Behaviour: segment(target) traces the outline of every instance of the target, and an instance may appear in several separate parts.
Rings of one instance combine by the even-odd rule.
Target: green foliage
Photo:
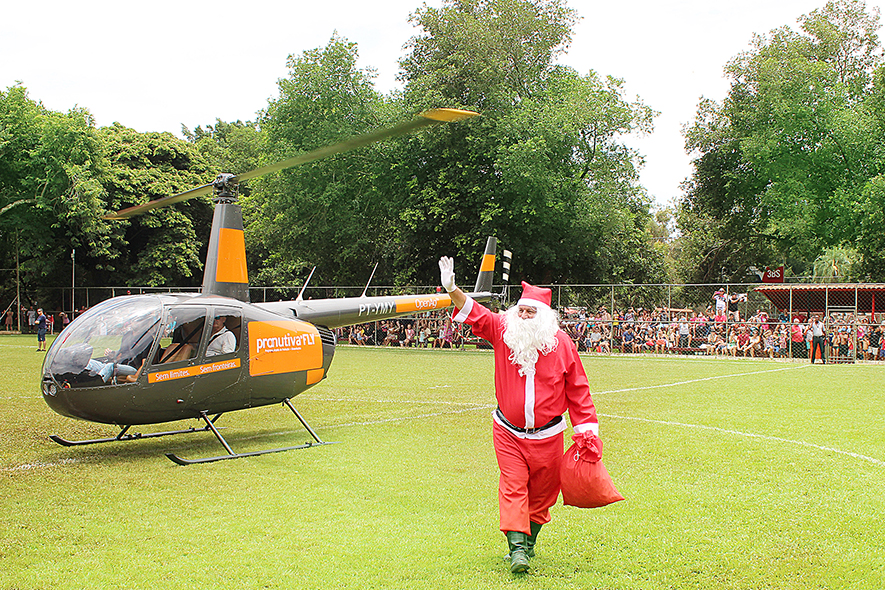
[[[434,280],[438,255],[445,252],[473,261],[490,234],[517,253],[516,274],[535,280],[659,280],[663,276],[662,255],[648,244],[649,201],[637,181],[638,156],[616,141],[621,134],[650,131],[653,111],[640,102],[625,102],[621,82],[553,65],[552,58],[567,44],[574,13],[557,2],[501,2],[447,3],[442,10],[425,7],[413,16],[426,33],[410,42],[411,53],[403,60],[405,92],[385,100],[372,89],[372,72],[356,69],[357,50],[353,44],[334,36],[326,47],[289,58],[290,76],[280,82],[280,96],[270,103],[260,126],[266,134],[268,159],[280,159],[394,122],[430,106],[485,107],[478,119],[383,143],[292,170],[258,182],[254,194],[245,200],[251,256],[256,281],[291,280],[315,263],[324,281],[355,284],[363,282],[376,261],[379,265],[375,281],[401,283]],[[451,59],[464,67],[450,77]],[[484,97],[468,104],[474,90]]]
[[[447,0],[440,9],[424,5],[412,15],[412,22],[424,31],[406,43],[407,54],[400,63],[408,101],[422,109],[441,105],[470,105],[484,113],[502,110],[533,94],[553,67],[554,59],[568,48],[577,15],[563,0]]]
[[[106,273],[102,277],[107,285],[123,279],[141,285],[197,285],[202,282],[201,249],[205,248],[211,223],[212,209],[208,199],[194,199],[176,207],[164,207],[124,221],[112,222],[119,246],[117,256],[106,262]],[[140,133],[116,124],[100,130],[108,163],[108,169],[104,181],[107,192],[107,209],[114,211],[185,191],[209,182],[212,178],[205,159],[192,145],[167,133]]]
[[[725,70],[733,82],[728,97],[720,104],[703,100],[694,125],[686,131],[687,147],[696,153],[695,170],[679,209],[679,224],[685,240],[681,274],[684,280],[742,279],[748,266],[780,263],[810,271],[813,262],[825,249],[839,246],[856,247],[864,259],[868,253],[859,244],[877,239],[865,230],[857,203],[866,203],[871,192],[863,187],[883,171],[881,101],[878,86],[870,83],[882,77],[877,71],[881,61],[877,34],[879,17],[877,9],[869,13],[861,0],[839,0],[800,18],[802,33],[784,27],[754,39],[754,48],[731,61]],[[862,260],[867,278],[885,277],[884,270]]]
[[[261,133],[256,123],[239,121],[226,122],[217,119],[215,125],[199,126],[192,131],[184,126],[182,130],[184,136],[207,160],[211,169],[219,173],[242,173],[259,167],[263,150]],[[248,183],[240,183],[240,194],[249,195]]]
[[[377,144],[257,180],[254,195],[243,200],[254,283],[291,282],[308,267],[319,264],[319,276],[326,283],[363,283],[371,270],[371,261],[377,261],[389,244],[384,240],[390,218],[385,193],[389,161],[385,155],[386,146]],[[356,68],[357,46],[335,36],[324,49],[313,50],[289,59],[290,75],[279,82],[280,96],[270,102],[261,122],[266,142],[265,161],[272,162],[368,132],[387,122],[384,103],[372,86],[373,72]]]
[[[638,100],[632,104],[624,100],[621,80],[601,80],[593,71],[583,77],[571,69],[555,65],[553,58],[567,47],[576,14],[558,1],[491,0],[478,2],[446,2],[440,10],[425,6],[412,16],[423,31],[408,44],[409,54],[402,60],[405,101],[419,110],[433,101],[481,110],[480,119],[411,140],[401,155],[411,176],[402,178],[409,193],[403,196],[397,235],[402,246],[400,267],[427,277],[440,251],[471,260],[487,235],[494,235],[514,253],[514,276],[536,281],[657,281],[663,277],[662,257],[648,244],[649,202],[636,177],[641,158],[618,141],[623,134],[650,131],[654,112]]]
[[[103,161],[101,142],[95,131],[91,117],[86,110],[75,109],[65,114],[50,111],[29,97],[26,88],[15,86],[0,94],[0,224],[0,249],[4,260],[15,261],[17,250],[21,259],[22,283],[25,291],[34,295],[48,277],[69,275],[71,247],[98,256],[106,256],[112,249],[108,226],[98,218],[103,211],[104,190],[101,181]],[[14,284],[9,273],[4,273],[3,291],[14,292]]]
[[[879,175],[872,179],[864,188],[860,198],[855,206],[858,214],[860,230],[856,242],[856,247],[861,256],[859,272],[860,276],[873,277],[879,281],[885,281],[883,273],[885,268],[885,176]]]
[[[857,272],[855,269],[858,261],[858,255],[855,250],[842,246],[827,248],[818,258],[814,263],[814,276],[816,281],[825,282],[852,282]]]
[[[17,248],[21,262],[24,303],[35,301],[54,309],[69,309],[70,302],[48,300],[40,287],[61,285],[60,277],[71,277],[72,248],[76,250],[74,274],[78,284],[126,285],[185,285],[200,280],[201,256],[211,220],[211,207],[200,201],[152,212],[128,222],[104,221],[103,214],[199,186],[209,180],[205,159],[189,144],[169,134],[141,134],[120,125],[96,129],[88,111],[76,109],[64,114],[51,111],[29,98],[26,89],[17,86],[0,95],[0,247],[4,260],[14,261]],[[15,291],[14,275],[4,273],[4,299]]]
[[[166,133],[138,133],[119,124],[96,130],[87,111],[54,114],[28,98],[24,89],[15,87],[1,97],[0,160],[0,246],[6,259],[12,259],[14,238],[20,237],[30,287],[62,273],[75,247],[79,284],[198,285],[211,216],[209,199],[196,199],[119,222],[102,220],[103,214],[204,185],[220,172],[240,173],[407,119],[431,106],[480,109],[481,118],[383,142],[249,182],[241,188],[251,281],[257,284],[297,283],[314,264],[323,283],[362,284],[377,262],[376,283],[435,282],[437,257],[445,252],[473,262],[489,234],[515,253],[514,280],[592,282],[655,282],[663,280],[665,251],[653,244],[650,202],[637,177],[643,158],[620,141],[625,134],[651,132],[654,112],[640,100],[626,101],[622,81],[556,65],[556,58],[568,48],[578,13],[562,0],[448,0],[438,8],[422,6],[411,16],[420,33],[408,42],[401,64],[404,90],[383,97],[373,86],[374,70],[357,68],[357,46],[335,34],[326,46],[288,57],[289,73],[257,122],[223,122],[182,130],[185,141]]]

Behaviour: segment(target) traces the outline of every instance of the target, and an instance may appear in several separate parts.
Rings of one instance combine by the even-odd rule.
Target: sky
[[[57,112],[77,107],[89,109],[99,127],[117,122],[141,132],[168,131],[180,136],[182,124],[190,128],[222,121],[251,120],[277,93],[277,81],[287,76],[286,57],[325,46],[334,33],[358,45],[361,66],[377,70],[376,89],[386,93],[399,87],[396,78],[404,44],[419,31],[408,20],[423,0],[386,0],[376,3],[359,0],[292,1],[156,0],[149,3],[93,0],[36,2],[15,2],[3,9],[4,28],[0,29],[0,90],[21,82],[32,99]],[[625,80],[625,99],[639,99],[659,112],[652,135],[623,138],[646,158],[640,180],[658,206],[666,206],[681,194],[680,184],[691,175],[690,156],[685,154],[681,127],[693,121],[700,97],[721,101],[729,89],[722,69],[732,58],[749,49],[752,37],[786,25],[798,30],[797,18],[825,5],[825,0],[626,0],[612,1],[569,0],[581,18],[575,28],[571,47],[558,60],[584,74],[591,70]],[[867,0],[868,9],[880,6],[879,0]],[[443,0],[427,0],[428,6],[440,6]]]

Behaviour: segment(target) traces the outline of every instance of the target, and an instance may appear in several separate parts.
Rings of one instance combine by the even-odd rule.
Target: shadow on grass
[[[110,466],[138,462],[155,457],[167,462],[166,453],[172,453],[190,459],[228,455],[227,451],[211,432],[199,430],[198,431],[161,437],[118,441],[79,446],[62,447],[50,442],[52,450],[44,454],[32,464],[37,465],[58,465],[68,463],[99,464]],[[289,429],[273,428],[255,429],[217,426],[235,453],[248,453],[269,449],[289,447],[316,441],[297,422]],[[178,428],[185,429],[192,425],[199,428],[199,423],[189,420],[186,424],[178,423],[164,424],[165,429],[154,428],[132,431],[146,434],[152,432]],[[26,463],[9,468],[21,467],[23,471],[30,464]],[[112,437],[117,433],[111,432],[97,435]]]

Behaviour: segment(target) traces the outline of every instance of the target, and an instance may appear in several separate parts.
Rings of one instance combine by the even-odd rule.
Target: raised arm
[[[467,298],[464,292],[455,285],[454,260],[450,257],[442,256],[439,261],[441,277],[441,284],[449,294],[455,307],[462,309],[466,303]]]

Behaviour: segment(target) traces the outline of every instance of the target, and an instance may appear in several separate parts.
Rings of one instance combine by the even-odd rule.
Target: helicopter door
[[[207,332],[206,343],[198,366],[199,374],[195,387],[205,393],[205,399],[212,399],[215,407],[223,407],[226,399],[237,399],[236,404],[249,404],[243,397],[243,393],[237,390],[236,385],[240,382],[244,364],[241,358],[243,326],[241,310],[230,308],[217,307],[212,310],[211,319]]]
[[[168,313],[158,349],[153,360],[153,365],[165,367],[170,366],[177,366],[193,359],[197,356],[204,330],[207,313],[205,308],[189,306],[173,306],[168,309]]]
[[[173,305],[166,308],[165,319],[157,348],[148,371],[148,383],[152,385],[153,395],[144,399],[143,403],[149,406],[158,404],[158,400],[174,400],[177,405],[184,404],[188,405],[193,401],[192,396],[195,381],[194,376],[198,374],[197,365],[198,357],[206,326],[207,308],[190,305]]]

